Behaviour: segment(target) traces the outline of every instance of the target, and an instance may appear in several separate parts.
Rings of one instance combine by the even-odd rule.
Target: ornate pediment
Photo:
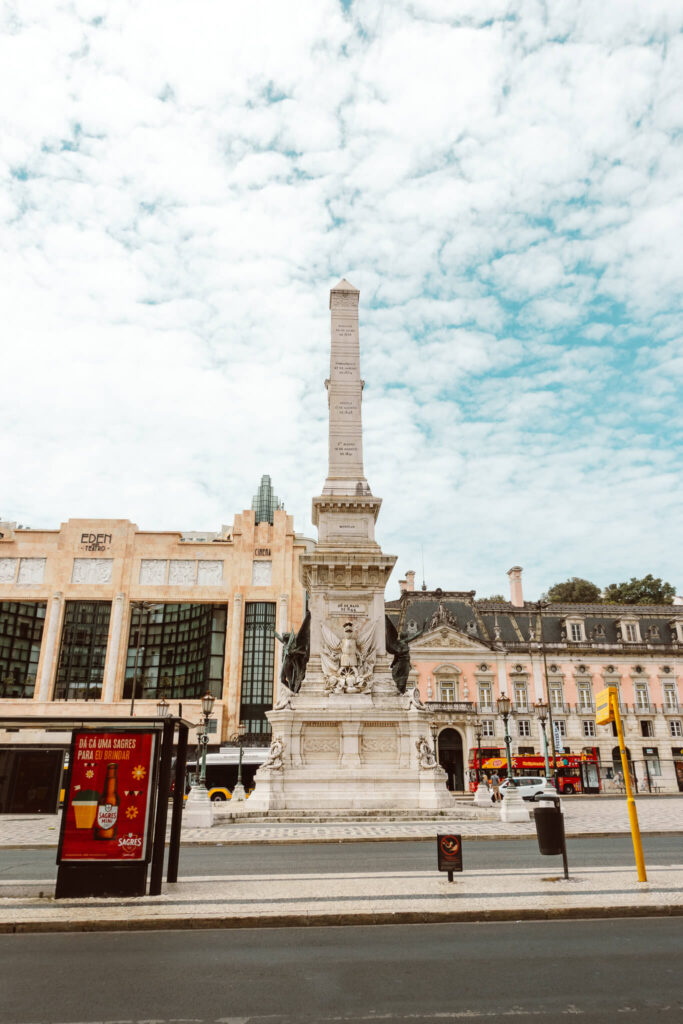
[[[464,633],[449,625],[444,624],[436,627],[421,635],[414,641],[410,642],[411,655],[414,653],[438,650],[439,651],[475,651],[490,652],[493,646],[484,641]]]

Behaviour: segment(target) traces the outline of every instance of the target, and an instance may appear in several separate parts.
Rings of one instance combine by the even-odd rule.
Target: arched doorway
[[[440,764],[447,773],[447,786],[449,790],[464,791],[463,748],[462,737],[458,731],[452,728],[448,728],[439,733],[437,740],[438,759]]]

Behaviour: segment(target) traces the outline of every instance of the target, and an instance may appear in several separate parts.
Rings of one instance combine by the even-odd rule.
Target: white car
[[[518,788],[523,799],[529,801],[536,801],[546,797],[557,797],[557,791],[550,781],[543,777],[522,776],[520,777],[513,777],[515,785]],[[510,784],[511,779],[505,778],[501,784],[500,788],[503,795]]]

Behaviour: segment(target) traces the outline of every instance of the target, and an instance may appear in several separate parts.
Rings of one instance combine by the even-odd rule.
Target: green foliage
[[[604,600],[608,603],[631,604],[671,604],[676,592],[674,587],[660,578],[654,578],[651,573],[640,579],[633,577],[629,581],[618,584],[611,584],[605,589]]]
[[[494,594],[484,599],[484,600],[500,602],[504,602],[507,600],[503,595],[499,594]]]
[[[600,588],[588,580],[577,577],[573,577],[565,582],[555,584],[550,587],[546,595],[542,598],[552,603],[595,603],[600,601],[601,595]]]

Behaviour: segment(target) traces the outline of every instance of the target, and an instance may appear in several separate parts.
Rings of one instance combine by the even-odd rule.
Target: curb
[[[411,911],[377,913],[351,912],[340,914],[305,914],[215,917],[176,917],[133,920],[106,920],[76,921],[0,922],[0,934],[73,933],[191,930],[302,927],[319,927],[476,922],[548,921],[567,920],[612,919],[683,916],[683,905],[674,906],[664,904],[656,906],[583,907],[540,909],[529,908],[481,910]]]
[[[435,836],[408,836],[404,835],[386,836],[364,836],[326,837],[315,836],[271,838],[222,838],[189,840],[181,841],[181,848],[213,846],[213,847],[248,846],[265,842],[269,845],[334,844],[370,842],[432,842]],[[508,835],[466,835],[462,838],[468,842],[487,842],[533,840],[537,838],[536,832]],[[566,838],[572,840],[607,838],[632,838],[629,830],[615,832],[587,832],[567,833]],[[4,850],[52,850],[57,851],[57,843],[13,844],[0,844],[0,853]],[[683,836],[683,830],[640,830],[642,837],[670,837]],[[457,823],[444,822],[444,827],[456,827]],[[165,845],[169,846],[168,839]]]

